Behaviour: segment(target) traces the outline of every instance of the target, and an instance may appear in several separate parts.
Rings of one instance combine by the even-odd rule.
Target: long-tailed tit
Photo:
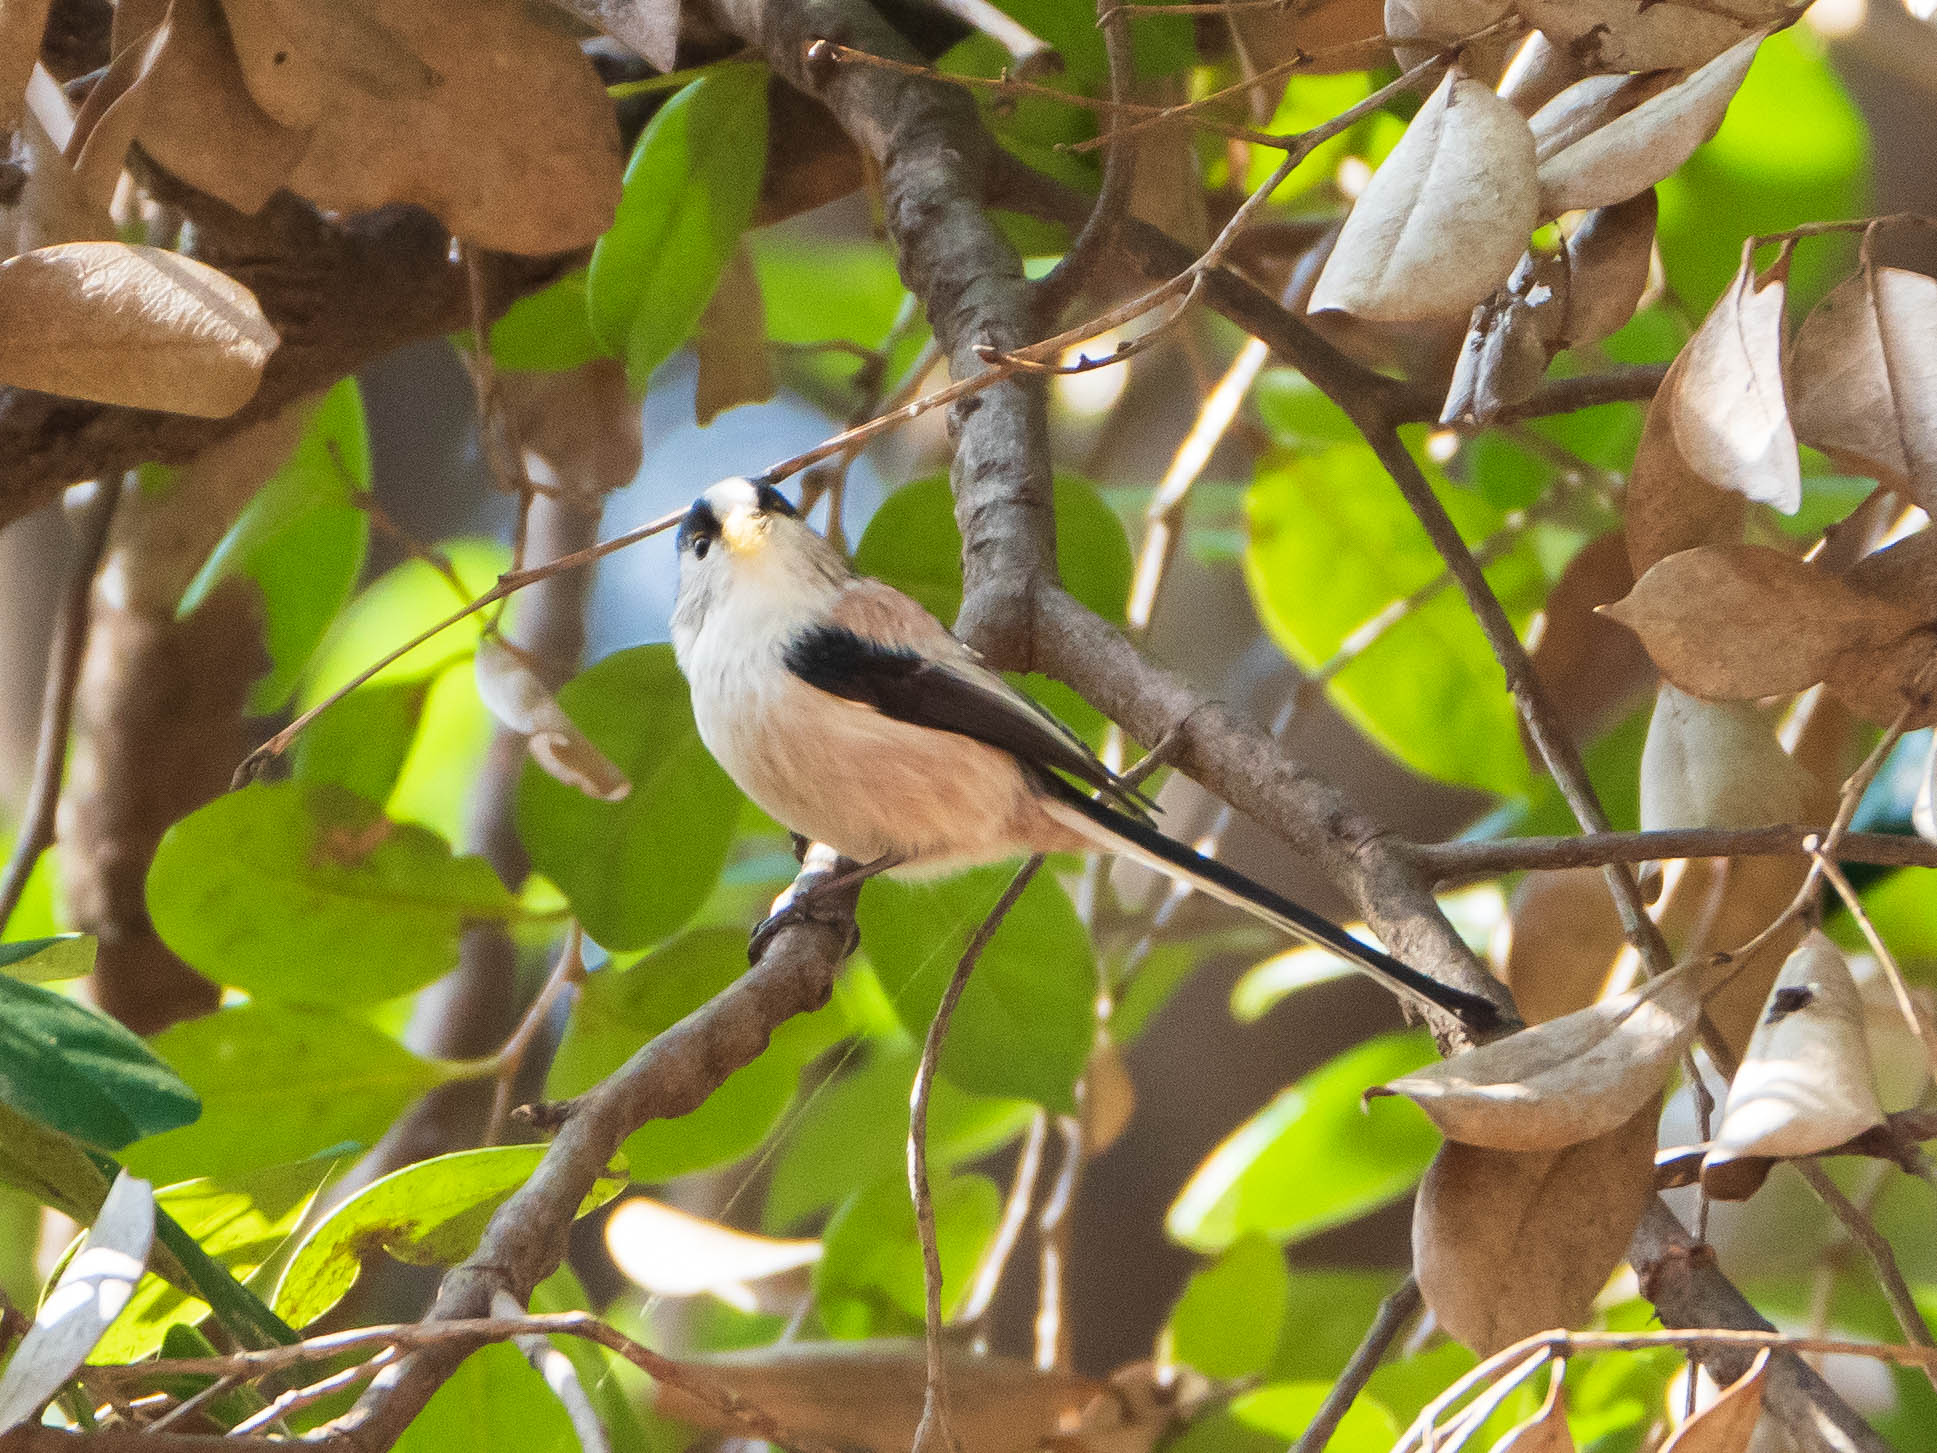
[[[920,604],[887,584],[856,575],[774,488],[732,477],[709,488],[691,507],[678,532],[680,574],[671,634],[702,740],[743,791],[784,826],[872,870],[931,875],[1033,853],[1103,851],[1124,855],[1341,956],[1406,996],[1449,1012],[1476,1030],[1497,1022],[1497,1007],[1480,997],[1437,982],[1314,913],[1158,832],[1149,822],[1145,800],[1101,763],[1074,732],[989,669]]]

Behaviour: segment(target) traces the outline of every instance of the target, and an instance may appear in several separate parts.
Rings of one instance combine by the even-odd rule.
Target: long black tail
[[[1270,890],[1224,864],[1200,854],[1151,827],[1096,800],[1061,779],[1044,774],[1045,810],[1104,850],[1125,855],[1158,872],[1174,877],[1295,937],[1335,953],[1404,995],[1455,1015],[1466,1027],[1480,1032],[1500,1023],[1500,1009],[1488,1000],[1440,982],[1350,934],[1330,920]]]

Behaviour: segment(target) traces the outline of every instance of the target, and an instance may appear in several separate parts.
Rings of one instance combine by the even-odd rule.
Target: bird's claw
[[[851,914],[816,902],[820,896],[811,886],[791,894],[754,928],[748,946],[749,965],[757,964],[765,954],[772,941],[783,929],[798,925],[820,925],[846,930],[846,939],[842,957],[851,956],[859,947],[860,931]]]

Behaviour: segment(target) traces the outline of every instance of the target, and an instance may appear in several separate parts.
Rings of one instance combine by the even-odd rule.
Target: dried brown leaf
[[[1842,576],[1846,582],[1865,593],[1903,607],[1927,622],[1937,620],[1937,530],[1927,526],[1857,560]]]
[[[624,1200],[606,1221],[605,1245],[624,1276],[655,1296],[687,1297],[707,1293],[744,1312],[789,1312],[808,1294],[806,1273],[822,1256],[822,1244],[816,1239],[780,1239],[750,1234],[642,1196]]]
[[[37,249],[0,263],[0,378],[10,385],[106,403],[209,417],[226,417],[248,401],[278,340],[249,290],[221,272],[174,252],[113,242],[75,242]]]
[[[1337,309],[1364,318],[1391,322],[1464,317],[1505,281],[1525,249],[1535,213],[1533,141],[1524,119],[1485,85],[1454,67],[1426,102],[1355,204],[1314,289],[1309,312]]]
[[[1496,24],[1512,9],[1511,0],[1384,0],[1384,29],[1400,67],[1408,69],[1430,59],[1447,44]],[[1472,58],[1466,57],[1466,64],[1473,66]]]
[[[1736,4],[1665,5],[1653,0],[1516,0],[1519,13],[1586,69],[1601,71],[1685,70],[1701,66],[1782,14],[1781,0],[1750,0]]]
[[[126,155],[146,111],[148,94],[147,82],[168,39],[171,26],[166,19],[149,34],[117,55],[91,91],[75,117],[75,127],[65,152],[74,174],[74,184],[87,205],[106,213],[118,185]]]
[[[1596,607],[1621,599],[1634,587],[1624,534],[1617,529],[1592,540],[1575,553],[1548,594],[1532,656],[1535,671],[1554,703],[1561,725],[1578,740],[1590,740],[1629,714],[1641,691],[1652,688],[1657,678],[1654,667],[1632,632],[1596,612]]]
[[[1117,1140],[1128,1127],[1134,1114],[1136,1101],[1135,1090],[1120,1047],[1101,1028],[1087,1062],[1083,1083],[1082,1113],[1084,1154],[1099,1155]]]
[[[1595,867],[1529,872],[1515,888],[1502,934],[1495,939],[1494,958],[1528,1024],[1543,1024],[1589,1006],[1598,999],[1626,939],[1603,873]]]
[[[1703,545],[1735,543],[1741,539],[1747,502],[1740,494],[1711,484],[1692,469],[1677,437],[1673,399],[1686,372],[1689,355],[1686,349],[1675,359],[1649,407],[1631,471],[1624,507],[1624,525],[1632,570],[1637,577],[1668,556]]]
[[[1517,1152],[1486,1149],[1450,1141],[1441,1147],[1419,1188],[1413,1231],[1415,1275],[1441,1328],[1483,1356],[1539,1331],[1580,1325],[1622,1255],[1651,1196],[1659,1099],[1651,1099],[1625,1123],[1598,1138],[1557,1151]]]
[[[1497,87],[1498,93],[1524,115],[1530,116],[1584,75],[1583,70],[1570,54],[1556,46],[1539,30],[1528,34],[1511,59]]]
[[[1567,1421],[1563,1377],[1564,1362],[1556,1365],[1551,1378],[1548,1395],[1541,1407],[1534,1415],[1508,1432],[1493,1448],[1492,1453],[1575,1453],[1576,1446]]]
[[[1669,1074],[1693,1036],[1700,1016],[1700,964],[1685,964],[1630,991],[1437,1062],[1366,1092],[1366,1098],[1400,1093],[1414,1100],[1451,1141],[1503,1151],[1553,1151],[1595,1139],[1621,1126],[1643,1105],[1657,1100]]]
[[[1558,256],[1528,252],[1521,260],[1507,286],[1474,308],[1440,420],[1443,424],[1467,421],[1484,424],[1532,395],[1544,374],[1564,320],[1568,280],[1565,264]]]
[[[25,111],[24,97],[28,82],[38,59],[52,0],[13,0],[0,7],[0,136],[14,131]]]
[[[443,80],[386,20],[382,8],[351,0],[221,0],[234,49],[251,95],[278,123],[303,130],[317,125],[345,85],[385,100],[426,95]]]
[[[1747,1373],[1723,1392],[1716,1401],[1682,1426],[1663,1448],[1662,1453],[1747,1453],[1761,1414],[1771,1352],[1766,1348],[1758,1352]]]
[[[507,371],[497,375],[498,402],[509,427],[505,444],[515,440],[522,451],[526,474],[538,488],[564,493],[593,507],[602,496],[632,483],[641,468],[643,452],[641,403],[632,393],[620,360],[599,358],[573,369],[547,373]]]
[[[1746,76],[1763,37],[1759,33],[1741,41],[1673,84],[1658,88],[1616,116],[1558,147],[1538,146],[1541,214],[1550,217],[1572,210],[1610,205],[1632,198],[1675,172],[1718,129],[1731,99]],[[1563,93],[1532,119],[1537,145],[1543,137],[1542,117],[1555,108],[1565,108],[1569,93]],[[1655,84],[1652,77],[1633,77],[1624,85],[1637,91]],[[1594,87],[1598,77],[1569,88]]]
[[[1657,199],[1652,187],[1624,202],[1590,211],[1566,242],[1569,276],[1567,317],[1562,336],[1566,346],[1575,347],[1599,341],[1628,323],[1646,290],[1652,263],[1657,216]]]
[[[1243,73],[1247,79],[1272,70],[1295,58],[1312,57],[1311,67],[1300,65],[1300,73],[1334,73],[1362,68],[1365,61],[1352,47],[1383,35],[1383,0],[1321,0],[1315,4],[1290,7],[1253,8],[1229,13],[1227,20]],[[1248,96],[1252,118],[1260,124],[1269,122],[1286,85],[1283,79],[1254,86]]]
[[[1789,369],[1798,437],[1845,465],[1910,494],[1928,510],[1937,509],[1937,279],[1900,269],[1865,267],[1826,296],[1806,317],[1797,335]]]
[[[773,396],[775,386],[761,289],[749,249],[743,244],[734,251],[722,273],[720,281],[699,322],[693,343],[697,358],[697,380],[694,409],[697,422],[704,428],[722,412],[743,403],[763,403]]]
[[[1783,965],[1728,1093],[1720,1124],[1703,1163],[1703,1184],[1715,1195],[1730,1198],[1733,1164],[1743,1159],[1797,1157],[1823,1152],[1883,1123],[1866,1033],[1862,998],[1841,954],[1821,931],[1812,931]]]
[[[576,726],[534,671],[501,638],[489,634],[481,640],[474,660],[476,684],[481,702],[505,727],[526,737],[529,753],[547,774],[600,801],[617,802],[630,795],[632,783]]]
[[[1742,702],[1713,702],[1690,696],[1669,682],[1662,682],[1641,758],[1639,816],[1642,830],[1703,827],[1748,828],[1805,821],[1805,806],[1821,795],[1817,781],[1780,746],[1770,720]]]
[[[1868,654],[1901,640],[1919,624],[1911,612],[1860,591],[1805,562],[1761,546],[1710,545],[1682,551],[1650,567],[1626,598],[1603,610],[1636,632],[1662,674],[1686,691],[1708,698],[1742,700],[1797,691],[1823,680],[1843,660],[1867,660]]]

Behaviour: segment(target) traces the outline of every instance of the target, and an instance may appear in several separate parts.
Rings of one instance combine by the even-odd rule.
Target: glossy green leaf
[[[421,681],[377,682],[353,692],[316,719],[297,739],[292,754],[292,775],[299,781],[334,784],[368,801],[382,803],[390,797],[410,753],[424,708],[429,686]]]
[[[696,929],[626,967],[611,966],[591,974],[585,982],[545,1085],[549,1099],[579,1094],[623,1064],[642,1045],[727,988],[746,971],[746,936],[738,929]],[[625,1152],[635,1177],[647,1183],[734,1160],[759,1146],[793,1098],[803,1066],[842,1035],[844,1026],[838,1007],[829,1006],[780,1025],[763,1054],[731,1075],[698,1109],[676,1119],[651,1121],[626,1140]]]
[[[905,1164],[910,1097],[918,1056],[912,1043],[876,1044],[863,1064],[817,1088],[790,1123],[772,1167],[763,1213],[769,1231],[787,1232],[809,1217],[834,1207],[857,1187],[890,1177]],[[943,1078],[933,1085],[929,1109],[928,1159],[933,1174],[993,1152],[1020,1135],[1037,1109],[1027,1101],[968,1095]]]
[[[1295,1442],[1308,1427],[1332,1389],[1328,1381],[1275,1383],[1240,1395],[1231,1403],[1230,1414],[1239,1422],[1286,1442]],[[1383,1453],[1392,1446],[1400,1430],[1397,1418],[1375,1399],[1362,1393],[1347,1411],[1325,1447],[1336,1453]]]
[[[1030,1099],[1057,1111],[1075,1111],[1073,1087],[1087,1060],[1094,1037],[1095,967],[1089,938],[1064,891],[1049,874],[1038,874],[1016,903],[983,952],[955,1012],[938,1070],[959,1088],[976,1094]],[[998,865],[935,882],[909,883],[877,878],[862,893],[858,919],[870,959],[906,1028],[918,1040],[924,1036],[966,942],[1001,896],[1014,868]]]
[[[356,1019],[330,1010],[283,1004],[260,1003],[237,1006],[173,1026],[154,1038],[151,1046],[176,1069],[201,1098],[204,1112],[196,1123],[139,1142],[123,1153],[124,1164],[148,1179],[165,1184],[202,1176],[225,1176],[304,1159],[339,1145],[371,1145],[410,1103],[448,1077],[446,1072]]]
[[[816,1305],[824,1325],[837,1337],[904,1334],[920,1327],[924,1305],[922,1262],[910,1193],[905,1174],[880,1179],[853,1194],[834,1215],[823,1235],[824,1254],[813,1270]],[[943,1316],[951,1317],[968,1290],[969,1279],[1000,1218],[1001,1194],[991,1179],[977,1175],[961,1175],[932,1181],[937,1243],[943,1274]]]
[[[226,1177],[197,1179],[158,1191],[157,1206],[170,1214],[204,1251],[245,1284],[283,1248],[338,1161],[319,1159]],[[200,1323],[209,1313],[209,1305],[151,1272],[141,1279],[128,1303],[88,1358],[96,1364],[129,1363],[156,1353],[170,1328]]]
[[[83,977],[93,972],[98,943],[92,935],[70,933],[41,938],[0,943],[0,974],[31,983],[44,983]]]
[[[157,931],[173,950],[207,977],[262,998],[335,1005],[371,1004],[424,986],[455,967],[459,934],[468,921],[511,917],[516,903],[481,857],[454,857],[444,840],[416,825],[394,823],[368,802],[331,785],[289,782],[249,787],[220,797],[168,829],[148,874],[148,903]]]
[[[873,243],[834,240],[784,227],[751,232],[748,238],[760,284],[769,337],[777,343],[805,346],[847,338],[871,349],[886,343],[908,297],[889,251]],[[838,351],[795,351],[781,357],[788,374],[824,388],[844,385],[860,365],[851,355]],[[899,378],[913,363],[929,332],[917,309],[915,322],[890,352],[886,377]]]
[[[395,1443],[396,1453],[548,1453],[575,1453],[579,1446],[566,1411],[546,1381],[512,1344],[497,1342],[473,1353],[445,1380]]]
[[[258,490],[184,593],[178,613],[192,613],[225,579],[251,579],[261,591],[271,671],[253,685],[248,709],[260,715],[285,704],[314,651],[352,591],[367,549],[370,521],[355,499],[371,485],[371,456],[361,396],[354,378],[337,383],[313,411],[293,455]]]
[[[1254,1376],[1267,1368],[1277,1347],[1289,1300],[1289,1277],[1282,1248],[1272,1239],[1253,1233],[1242,1237],[1214,1262],[1193,1274],[1171,1315],[1169,1329],[1175,1358],[1214,1379],[1231,1379]]]
[[[1360,1095],[1370,1086],[1416,1069],[1436,1058],[1430,1037],[1420,1030],[1379,1036],[1337,1057],[1292,1085],[1218,1145],[1196,1170],[1169,1210],[1166,1224],[1173,1238],[1199,1251],[1223,1250],[1254,1231],[1284,1243],[1350,1221],[1403,1195],[1417,1180],[1439,1146],[1439,1135],[1422,1116],[1404,1112],[1391,1116],[1361,1111]]]
[[[1339,447],[1306,459],[1279,453],[1263,462],[1246,504],[1251,538],[1244,563],[1251,593],[1274,640],[1305,669],[1323,666],[1365,625],[1443,574],[1444,564],[1368,448]],[[1525,793],[1531,782],[1514,706],[1498,664],[1458,590],[1448,587],[1384,631],[1332,679],[1328,693],[1355,724],[1411,768],[1440,779],[1510,795]],[[1510,548],[1486,573],[1512,618],[1528,618],[1544,597],[1545,579],[1524,540]],[[1444,486],[1438,493],[1469,542],[1485,539],[1505,523],[1499,512],[1472,495]]]
[[[595,244],[585,293],[592,331],[608,350],[623,355],[633,387],[643,389],[653,371],[690,337],[743,230],[751,220],[764,171],[767,141],[766,70],[756,65],[713,68],[662,105],[642,134],[626,170],[622,195],[612,228]]]
[[[1265,1372],[1267,1381],[1294,1381],[1333,1378],[1342,1371],[1376,1317],[1382,1301],[1398,1287],[1400,1276],[1398,1272],[1297,1267],[1290,1272],[1279,1343]]]
[[[542,1144],[455,1151],[418,1162],[376,1180],[338,1205],[306,1235],[279,1279],[273,1303],[278,1314],[297,1327],[307,1326],[337,1303],[355,1283],[364,1257],[379,1248],[396,1260],[422,1266],[455,1265],[474,1252],[492,1216],[536,1171],[548,1148]],[[608,1202],[627,1182],[621,1172],[601,1177],[577,1209],[580,1216]]]
[[[99,1147],[114,1150],[142,1137],[194,1121],[201,1108],[194,1092],[138,1038],[114,1020],[73,999],[41,987],[0,974],[0,1101],[53,1129]]]
[[[617,803],[599,802],[528,763],[517,796],[517,826],[535,867],[560,887],[591,938],[611,950],[643,949],[670,938],[693,916],[719,879],[742,805],[742,797],[699,740],[686,688],[667,645],[648,645],[614,653],[579,675],[559,692],[560,705],[633,784],[630,796]]]
[[[489,329],[491,356],[497,368],[516,371],[555,372],[576,368],[609,352],[592,330],[587,305],[587,272],[578,268],[538,292],[517,300]]]

